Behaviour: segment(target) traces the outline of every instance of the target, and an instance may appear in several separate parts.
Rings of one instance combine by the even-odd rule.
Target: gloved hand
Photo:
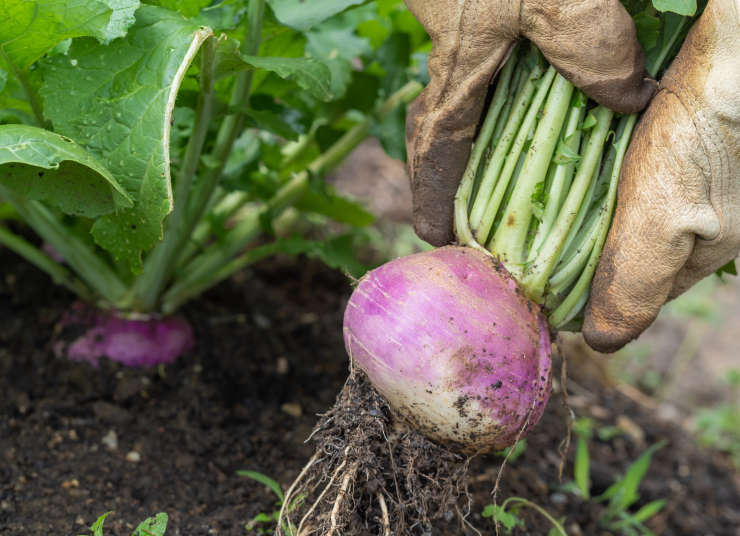
[[[737,256],[740,249],[740,0],[710,0],[704,13],[691,30],[681,50],[662,80],[660,90],[639,122],[626,155],[620,180],[615,216],[592,286],[592,294],[586,311],[583,333],[589,345],[600,351],[615,351],[638,335],[652,323],[664,302],[682,293],[695,283]]]
[[[643,108],[655,90],[655,82],[644,74],[644,59],[632,19],[617,0],[406,0],[408,7],[429,33],[434,45],[428,61],[430,83],[409,109],[406,131],[408,162],[413,194],[413,216],[417,235],[434,245],[445,245],[453,240],[453,199],[468,158],[472,140],[481,117],[488,85],[518,38],[526,37],[535,43],[554,67],[573,83],[598,102],[620,112],[634,112]]]

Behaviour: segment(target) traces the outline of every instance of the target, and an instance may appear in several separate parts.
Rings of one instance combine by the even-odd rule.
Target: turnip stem
[[[517,61],[508,61],[502,69],[492,101],[477,138],[472,148],[470,156],[454,201],[456,231],[457,238],[462,242],[470,244],[485,251],[483,247],[475,242],[469,225],[468,212],[471,196],[483,156],[497,125],[504,122],[505,116],[499,122],[499,116],[508,94],[508,87]],[[517,53],[516,49],[511,52],[512,57]]]
[[[473,227],[477,241],[482,245],[486,243],[500,206],[508,187],[525,143],[535,125],[539,109],[546,97],[556,73],[555,69],[550,67],[540,81],[536,92],[532,98],[536,86],[537,68],[533,69],[529,79],[512,108],[513,110],[506,128],[486,170],[472,210],[476,210],[476,204],[481,203],[484,207],[480,224]]]
[[[499,139],[495,143],[492,155],[485,170],[477,193],[470,210],[470,224],[472,229],[477,230],[481,225],[481,221],[487,210],[489,201],[499,180],[499,175],[512,144],[518,142],[517,134],[535,93],[538,79],[542,76],[542,68],[536,67],[529,74],[522,88],[511,106],[509,116],[502,116],[497,127],[501,124],[505,125]],[[481,234],[477,234],[478,240],[484,243],[485,239]],[[510,59],[508,63],[516,63]]]
[[[190,261],[177,276],[175,282],[162,298],[162,309],[169,314],[190,297],[194,296],[230,275],[230,261],[245,247],[256,238],[262,229],[261,220],[268,215],[275,217],[288,207],[294,204],[303,194],[308,186],[310,175],[324,173],[334,168],[369,135],[372,122],[385,117],[398,106],[413,100],[423,88],[416,80],[407,83],[377,107],[375,113],[348,131],[325,152],[308,165],[307,169],[297,174],[279,189],[271,199],[227,232],[218,244],[212,245]]]
[[[124,307],[126,303],[126,287],[110,266],[85,243],[65,226],[40,202],[21,199],[0,184],[0,196],[14,208],[25,222],[40,236],[62,255],[67,263],[91,289],[109,305],[116,307]]]
[[[552,84],[542,116],[539,122],[522,168],[517,186],[503,214],[502,223],[494,233],[493,251],[515,277],[522,273],[525,256],[524,248],[532,215],[532,196],[538,184],[544,181],[564,122],[567,116],[568,109],[574,88],[572,84],[558,74]]]
[[[176,181],[173,211],[166,220],[164,238],[145,259],[142,275],[137,279],[132,289],[133,300],[138,310],[149,311],[155,308],[162,288],[173,271],[176,257],[181,251],[185,241],[183,233],[186,218],[188,197],[205,141],[212,115],[215,59],[215,37],[206,40],[201,51],[200,73],[200,88],[193,127],[193,132],[188,141],[180,170]]]
[[[572,319],[581,310],[579,304],[586,302],[593,275],[596,269],[611,222],[617,191],[617,187],[623,161],[637,118],[637,113],[622,118],[618,129],[621,133],[616,144],[615,159],[606,200],[606,209],[602,212],[599,224],[597,240],[592,250],[587,264],[573,288],[568,295],[551,314],[549,318],[551,324],[556,327],[561,327]]]
[[[182,245],[200,220],[217,186],[236,138],[242,129],[245,105],[249,99],[254,71],[252,67],[236,75],[228,107],[235,111],[225,117],[218,130],[213,150],[210,155],[210,160],[216,164],[207,168],[196,184],[188,200],[186,220],[181,230],[182,235],[178,247]],[[242,54],[249,55],[256,55],[259,50],[264,12],[265,0],[250,0],[248,4],[247,21],[247,31],[240,49]]]
[[[559,213],[557,220],[541,250],[536,257],[522,281],[528,295],[537,302],[541,302],[550,275],[564,246],[571,229],[577,217],[585,195],[592,183],[598,176],[597,166],[603,150],[604,143],[610,127],[613,112],[605,107],[600,106],[594,111],[597,122],[592,130],[568,195]]]
[[[567,195],[575,170],[576,162],[570,162],[554,166],[552,181],[548,189],[548,200],[545,206],[541,224],[538,229],[531,251],[536,254],[548,237],[560,209]],[[565,146],[577,154],[581,141],[581,127],[585,113],[585,106],[572,108],[564,132],[563,139]]]
[[[162,307],[165,312],[171,312],[188,297],[195,295],[192,291],[195,287],[201,292],[216,282],[215,278],[222,266],[226,264],[248,244],[258,236],[262,229],[261,220],[269,214],[275,216],[287,207],[295,203],[303,194],[308,185],[309,174],[305,171],[296,175],[287,183],[280,188],[270,201],[253,212],[229,231],[217,245],[211,246],[185,266],[170,289],[164,294]]]
[[[576,90],[550,67],[541,75],[541,54],[533,46],[530,53],[508,60],[516,63],[511,80],[503,87],[496,87],[496,94],[507,94],[500,112],[496,109],[497,118],[490,141],[487,131],[475,142],[490,147],[483,166],[476,151],[460,188],[455,214],[458,239],[464,245],[483,248],[499,259],[519,283],[527,297],[551,311],[550,322],[554,327],[573,326],[588,299],[588,291],[611,221],[622,162],[638,116],[625,116],[616,121],[613,112],[602,106],[594,106],[580,90]],[[656,76],[685,34],[692,17],[680,17],[672,13],[661,13],[660,41],[648,51],[646,67],[650,76]],[[607,144],[615,124],[614,143]],[[557,158],[551,157],[558,141]]]
[[[88,287],[81,281],[73,276],[69,270],[54,260],[35,246],[27,241],[22,237],[14,234],[4,226],[0,225],[0,243],[40,269],[48,274],[56,284],[61,284],[76,294],[81,298],[90,302],[94,302],[94,296]]]

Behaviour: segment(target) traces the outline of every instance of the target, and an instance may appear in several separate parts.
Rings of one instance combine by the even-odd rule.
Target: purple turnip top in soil
[[[63,317],[59,324],[61,333],[54,345],[55,354],[71,359],[87,361],[96,366],[100,358],[105,357],[129,366],[154,366],[173,362],[183,353],[190,350],[194,345],[194,338],[192,330],[188,322],[184,317],[177,315],[139,319],[126,318],[109,311],[99,310],[79,301]],[[76,334],[72,338],[64,335],[69,332]]]
[[[345,345],[351,358],[365,373],[398,413],[431,439],[465,453],[484,452],[503,449],[525,434],[540,419],[549,396],[551,383],[550,336],[546,320],[540,309],[523,295],[517,282],[492,257],[470,248],[446,247],[394,260],[374,270],[361,279],[349,301],[344,318]]]

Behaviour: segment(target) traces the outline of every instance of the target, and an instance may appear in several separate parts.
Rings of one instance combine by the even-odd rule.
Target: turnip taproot
[[[369,273],[360,280],[349,301],[344,315],[344,339],[349,355],[396,411],[426,436],[448,447],[471,454],[504,449],[540,419],[549,395],[551,378],[550,335],[544,315],[520,291],[518,283],[491,257],[472,248],[446,247],[394,260]]]

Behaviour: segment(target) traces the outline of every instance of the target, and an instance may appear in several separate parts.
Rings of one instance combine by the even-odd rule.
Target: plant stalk
[[[307,169],[297,174],[289,181],[266,203],[232,228],[220,242],[211,246],[195,257],[185,266],[170,289],[165,294],[162,301],[163,312],[171,313],[189,298],[209,288],[233,273],[224,267],[252,241],[257,237],[262,228],[261,223],[263,218],[269,216],[274,217],[293,204],[302,196],[308,186],[311,175],[326,173],[334,168],[369,135],[373,121],[381,120],[400,104],[404,104],[416,97],[423,87],[416,80],[407,83],[377,107],[373,115],[367,118],[350,129],[325,152],[308,165]]]
[[[517,185],[503,215],[502,224],[497,228],[494,238],[492,250],[515,277],[523,271],[523,264],[526,259],[524,248],[532,217],[532,197],[538,184],[544,181],[568,111],[574,86],[560,75],[557,75],[550,90],[543,114],[536,128],[535,134],[520,173]]]
[[[90,288],[110,306],[121,308],[127,305],[127,288],[110,267],[101,257],[86,244],[71,232],[43,205],[39,202],[20,199],[0,183],[0,196],[12,206],[25,222],[29,224],[37,234],[61,254],[69,265]]]
[[[211,163],[195,186],[194,191],[188,200],[187,215],[176,250],[180,249],[202,217],[219,182],[235,140],[242,129],[245,105],[249,98],[254,72],[254,68],[249,68],[237,74],[228,107],[235,111],[225,117],[217,133],[215,144],[209,159]],[[264,8],[265,0],[250,0],[247,13],[248,26],[245,38],[241,47],[241,52],[245,55],[257,55],[261,38],[262,25],[264,17]]]
[[[166,220],[164,238],[146,258],[142,274],[136,281],[132,289],[133,301],[136,308],[142,311],[150,311],[154,309],[162,289],[173,270],[175,258],[182,249],[177,247],[182,243],[182,232],[187,213],[187,200],[196,173],[212,115],[213,101],[215,54],[215,37],[207,39],[201,51],[200,74],[200,89],[192,133],[187,145],[182,164],[176,181],[173,211]]]
[[[81,281],[73,276],[69,270],[54,260],[35,246],[20,236],[16,235],[8,230],[5,226],[0,225],[0,243],[16,253],[49,275],[56,284],[60,284],[76,294],[82,299],[90,302],[94,302],[94,296],[88,287]]]

